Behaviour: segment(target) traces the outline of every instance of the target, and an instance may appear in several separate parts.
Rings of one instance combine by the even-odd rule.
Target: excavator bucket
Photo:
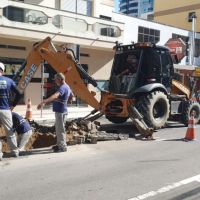
[[[153,139],[153,132],[154,132],[153,128],[148,127],[146,123],[144,122],[143,117],[139,112],[135,106],[131,105],[128,107],[129,113],[129,115],[133,123],[141,134],[146,138],[149,139]]]

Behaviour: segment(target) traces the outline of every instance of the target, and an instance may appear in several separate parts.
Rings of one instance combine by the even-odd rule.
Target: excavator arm
[[[24,71],[18,83],[18,89],[23,93],[25,89],[28,85],[37,70],[42,62],[45,61],[52,66],[56,72],[62,72],[65,76],[66,82],[70,87],[75,95],[76,95],[82,100],[97,110],[101,109],[98,101],[94,98],[94,93],[89,91],[87,87],[81,78],[80,73],[84,73],[83,69],[81,69],[80,65],[73,59],[72,55],[67,52],[58,51],[53,44],[50,37],[47,38],[40,42],[33,45],[33,47],[28,56],[25,63],[21,68],[14,78],[15,80],[24,69]],[[95,82],[92,78],[87,75],[89,82],[96,86]]]

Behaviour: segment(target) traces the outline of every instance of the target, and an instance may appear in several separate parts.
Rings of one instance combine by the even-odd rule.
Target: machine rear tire
[[[195,109],[196,113],[195,121],[197,124],[200,120],[200,104],[197,102],[188,101],[186,102],[185,103],[184,108],[182,114],[181,122],[186,126],[188,125],[188,120],[189,122],[190,115],[193,109],[194,111]]]
[[[122,123],[126,122],[128,118],[123,117],[111,116],[106,116],[106,117],[109,121],[113,123],[118,123],[116,124],[121,123]]]
[[[151,93],[143,96],[140,98],[137,104],[137,108],[144,118],[144,120],[148,126],[155,129],[159,129],[163,127],[166,124],[168,117],[169,119],[170,107],[169,101],[167,97],[163,92],[159,91],[155,91]]]

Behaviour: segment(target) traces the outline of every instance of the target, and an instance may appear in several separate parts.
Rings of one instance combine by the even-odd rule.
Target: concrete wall
[[[24,0],[24,3],[28,3],[38,5],[44,6],[48,7],[55,8],[59,0],[33,0],[35,1],[31,0]]]
[[[82,57],[80,58],[80,62],[83,64],[88,64],[89,71],[89,74],[93,76],[93,78],[101,80],[107,80],[109,77],[113,59],[114,51],[107,51],[107,52],[99,50],[91,49],[81,48],[81,53],[87,54],[90,56],[88,57]]]
[[[25,102],[27,102],[29,98],[30,98],[33,105],[38,105],[41,101],[41,84],[39,83],[31,83],[27,86],[26,91],[24,97]]]
[[[19,40],[8,38],[4,38],[0,37],[0,45],[8,45],[21,47],[25,47],[26,49],[27,50],[22,50],[7,48],[0,48],[0,57],[21,58],[26,58],[27,54],[27,53],[30,49],[32,45],[29,42],[25,41]]]
[[[96,80],[108,80],[110,76],[111,69],[113,61],[114,51],[107,51],[107,52],[100,50],[91,49],[81,48],[81,52],[89,55],[89,57],[82,57],[80,58],[80,62],[83,64],[88,64],[89,71],[87,72]],[[99,101],[100,101],[101,95],[100,91],[96,88],[94,88],[90,83],[88,89],[91,91],[97,92],[95,98]]]

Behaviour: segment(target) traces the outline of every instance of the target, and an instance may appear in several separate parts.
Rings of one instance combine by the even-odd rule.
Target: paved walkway
[[[38,121],[46,121],[53,120],[55,119],[54,112],[52,112],[52,108],[46,108],[41,111],[42,110],[37,110],[36,106],[32,105],[32,112],[33,120]],[[83,117],[89,114],[93,109],[92,107],[69,107],[68,110],[68,117],[66,118],[71,119]],[[25,117],[26,113],[26,105],[17,105],[13,111],[16,112],[24,117]]]

